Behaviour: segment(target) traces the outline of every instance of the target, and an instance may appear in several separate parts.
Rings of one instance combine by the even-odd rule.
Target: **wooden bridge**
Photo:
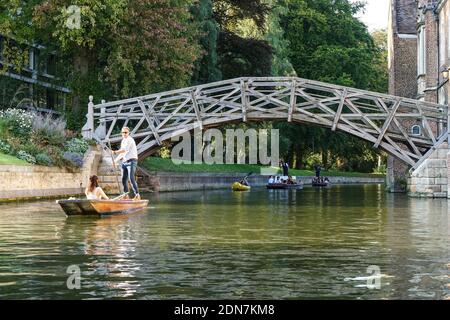
[[[92,95],[88,107],[87,122],[83,128],[83,136],[102,142],[118,143],[121,139],[120,130],[123,126],[131,127],[131,134],[136,140],[140,156],[144,157],[156,149],[166,140],[197,128],[202,129],[219,126],[230,122],[283,121],[324,127],[334,131],[340,130],[373,143],[374,148],[380,148],[415,168],[436,148],[448,138],[448,111],[447,106],[314,81],[293,77],[277,77],[257,78],[253,77],[233,79],[154,94],[94,105]]]

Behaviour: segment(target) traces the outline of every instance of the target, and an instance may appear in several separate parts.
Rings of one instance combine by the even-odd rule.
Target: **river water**
[[[147,211],[130,215],[101,218],[66,217],[54,200],[0,204],[0,299],[106,299],[117,298],[140,299],[432,299],[450,299],[450,250],[448,201],[441,199],[412,199],[402,194],[387,194],[381,185],[348,185],[322,189],[306,187],[302,190],[276,190],[254,189],[250,192],[233,192],[228,190],[145,194],[151,203]],[[78,280],[71,272],[78,270],[81,276]]]

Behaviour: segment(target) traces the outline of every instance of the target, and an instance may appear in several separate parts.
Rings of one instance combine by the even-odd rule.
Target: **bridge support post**
[[[449,197],[449,180],[448,175],[449,153],[450,149],[448,143],[443,143],[437,148],[431,154],[418,168],[413,171],[408,179],[408,195],[414,197],[445,198]]]
[[[84,139],[89,140],[93,138],[94,128],[94,108],[93,97],[91,94],[89,97],[88,110],[88,112],[86,116],[87,120],[86,124],[83,126],[82,131],[82,135]]]

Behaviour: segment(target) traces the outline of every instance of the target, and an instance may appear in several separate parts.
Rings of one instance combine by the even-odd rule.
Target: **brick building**
[[[390,6],[388,30],[388,37],[389,94],[444,104],[448,104],[448,71],[450,64],[449,56],[450,50],[450,32],[449,28],[450,2],[446,0],[390,0]],[[399,160],[389,156],[388,161],[388,187],[393,191],[404,189],[408,167]],[[403,123],[406,129],[411,130],[422,127],[420,123]],[[432,129],[440,132],[441,128],[437,127]]]

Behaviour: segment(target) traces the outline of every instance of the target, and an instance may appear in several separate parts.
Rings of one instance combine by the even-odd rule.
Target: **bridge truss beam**
[[[105,142],[117,143],[121,140],[120,131],[121,127],[126,125],[132,128],[132,135],[138,142],[138,154],[145,154],[173,137],[194,129],[219,126],[228,122],[275,121],[285,121],[316,125],[345,132],[370,142],[414,168],[430,150],[447,137],[448,122],[448,113],[447,106],[426,102],[293,77],[267,77],[265,78],[238,78],[176,90],[94,105],[90,101],[86,124],[83,130],[83,136]],[[415,134],[409,129],[414,125],[419,125],[422,129],[420,134]]]

